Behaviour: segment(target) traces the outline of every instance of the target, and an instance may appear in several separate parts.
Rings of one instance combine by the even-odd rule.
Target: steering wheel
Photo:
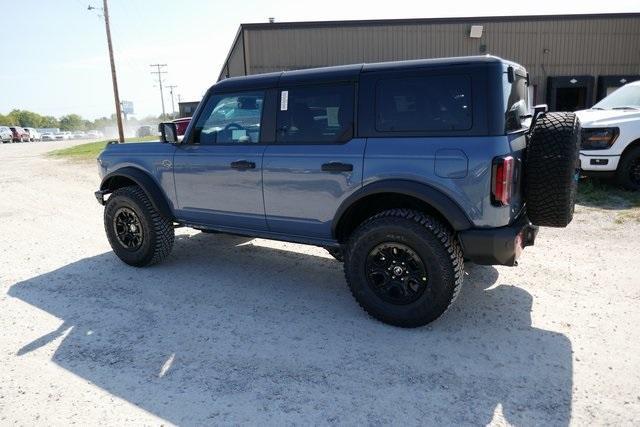
[[[245,128],[237,123],[231,123],[227,125],[226,125],[224,129],[224,131],[230,130],[233,129],[242,130],[246,130]]]

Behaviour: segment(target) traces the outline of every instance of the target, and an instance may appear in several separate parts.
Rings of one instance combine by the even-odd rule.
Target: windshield
[[[629,108],[636,108],[640,109],[640,86],[636,85],[626,85],[616,90],[612,93],[593,106],[592,108],[597,109]]]

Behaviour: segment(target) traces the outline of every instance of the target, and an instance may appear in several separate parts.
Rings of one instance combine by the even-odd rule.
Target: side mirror
[[[158,130],[161,135],[161,142],[170,143],[174,143],[178,141],[177,136],[177,128],[175,123],[169,122],[163,122],[158,125]]]

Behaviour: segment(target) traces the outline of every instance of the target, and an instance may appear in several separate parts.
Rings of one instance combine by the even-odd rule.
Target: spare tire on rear
[[[553,227],[565,227],[572,221],[579,174],[580,125],[576,114],[569,112],[554,112],[541,115],[537,120],[527,145],[524,173],[524,187],[528,216],[533,225]]]

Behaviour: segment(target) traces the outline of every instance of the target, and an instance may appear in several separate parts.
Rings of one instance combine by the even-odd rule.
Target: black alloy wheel
[[[134,211],[127,207],[120,207],[116,212],[113,218],[113,226],[118,241],[126,250],[134,251],[140,248],[143,242],[143,230],[141,222]]]
[[[369,252],[365,265],[368,284],[375,294],[383,300],[393,304],[402,305],[409,304],[419,299],[424,292],[428,283],[426,270],[423,262],[416,252],[407,245],[395,242],[387,242],[378,245]]]

